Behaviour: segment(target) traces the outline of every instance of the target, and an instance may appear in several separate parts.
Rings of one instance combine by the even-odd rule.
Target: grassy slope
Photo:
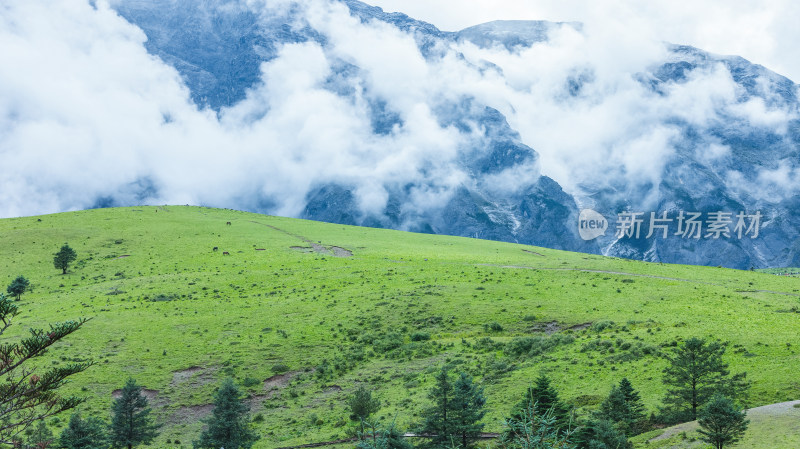
[[[291,368],[290,384],[251,385],[254,410],[264,415],[258,447],[277,447],[342,437],[345,399],[358,381],[372,384],[386,405],[380,414],[406,426],[418,419],[435,367],[449,359],[485,381],[490,410],[486,430],[498,430],[501,418],[536,374],[547,371],[568,400],[591,404],[607,393],[612,383],[627,375],[640,390],[649,408],[654,409],[662,395],[661,360],[653,355],[615,364],[611,359],[625,353],[580,352],[583,345],[593,339],[662,345],[689,336],[713,336],[733,343],[728,358],[734,372],[746,370],[753,381],[752,404],[759,405],[798,399],[798,314],[785,312],[799,305],[800,279],[717,268],[651,264],[493,242],[332,225],[232,211],[190,207],[143,207],[85,211],[29,218],[0,220],[0,286],[22,273],[36,286],[34,292],[24,296],[14,333],[81,315],[94,319],[51,354],[50,359],[91,358],[99,362],[67,387],[92,396],[84,411],[107,419],[111,393],[129,376],[158,393],[154,400],[159,420],[166,424],[158,443],[177,438],[186,446],[197,434],[217,381],[226,375],[263,381],[273,375],[272,367],[281,363]],[[498,349],[478,349],[472,344],[489,335],[496,343],[529,334],[555,320],[560,328],[605,320],[619,324],[600,333],[590,329],[569,331],[577,340],[538,357],[511,358]],[[416,330],[430,331],[433,341],[410,347],[399,360],[371,354],[373,347],[350,341],[364,335],[383,336],[394,332],[406,339]],[[345,354],[361,346],[368,356],[351,369],[321,380],[311,371],[326,359],[353,359]],[[65,277],[52,267],[52,254],[66,241],[77,251],[80,259]],[[309,245],[296,236],[353,250],[354,257],[339,258],[289,249]],[[485,323],[501,323],[502,332],[487,332]],[[324,423],[318,426],[308,422],[312,413]],[[503,375],[502,362],[514,369]]]

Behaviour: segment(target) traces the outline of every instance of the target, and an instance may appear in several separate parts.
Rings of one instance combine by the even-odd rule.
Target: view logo
[[[585,209],[581,211],[579,218],[579,233],[581,238],[586,241],[594,240],[600,236],[604,236],[608,227],[608,222],[602,215],[595,211],[590,209]]]

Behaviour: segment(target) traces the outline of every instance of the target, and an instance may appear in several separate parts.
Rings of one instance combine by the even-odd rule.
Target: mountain
[[[519,105],[482,91],[480,83],[449,92],[430,93],[426,106],[443,131],[457,134],[458,147],[446,161],[422,162],[413,176],[374,182],[382,198],[380,206],[365,207],[365,186],[346,178],[311,180],[298,216],[314,220],[506,241],[658,262],[671,262],[744,268],[800,265],[800,211],[797,194],[800,187],[800,121],[798,117],[798,86],[790,80],[739,57],[720,56],[684,45],[665,45],[659,57],[635,70],[620,66],[615,85],[605,86],[601,68],[589,61],[575,63],[554,84],[557,88],[545,100],[579,118],[581,111],[620,100],[619,89],[628,89],[626,112],[619,125],[618,140],[588,142],[601,147],[609,156],[597,156],[597,173],[591,173],[591,147],[553,169],[562,152],[557,139],[534,145],[548,130],[546,125],[536,125],[522,134],[520,126],[527,126],[519,111],[532,87],[513,78],[513,68],[482,58],[495,52],[533,62],[556,35],[588,40],[581,24],[538,21],[498,21],[451,33],[399,13],[390,13],[357,1],[291,3],[277,7],[264,3],[173,0],[145,1],[123,0],[113,3],[118,13],[147,34],[146,49],[179,71],[196,104],[224,116],[265,84],[262,69],[278,59],[287,44],[310,43],[322,49],[333,71],[321,88],[349,102],[365,102],[375,138],[398,136],[409,124],[396,99],[387,95],[375,68],[360,66],[358,57],[345,51],[333,21],[318,18],[344,5],[348,14],[367,29],[414,39],[422,62],[432,68],[454,63],[490,80],[502,79],[500,87],[519,91]],[[578,217],[583,208],[593,209],[607,219],[608,232],[595,240],[585,241],[579,236]],[[680,212],[701,212],[703,229],[698,239],[676,234]],[[619,213],[642,212],[640,238],[616,237]],[[668,238],[646,237],[651,213],[668,215]],[[707,234],[713,212],[724,212],[730,236],[716,239]],[[740,212],[747,227],[760,212],[760,222],[740,239],[734,231]],[[267,199],[248,209],[274,213],[275,200]],[[575,135],[595,125],[589,121],[575,123]],[[646,165],[647,177],[635,172]],[[610,131],[592,131],[602,138]]]

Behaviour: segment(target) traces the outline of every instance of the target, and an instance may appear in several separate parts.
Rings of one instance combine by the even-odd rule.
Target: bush
[[[275,364],[271,369],[273,373],[277,374],[281,374],[289,371],[290,369],[287,365],[283,364]]]
[[[503,332],[503,326],[496,322],[491,322],[493,323],[485,324],[483,328],[487,331],[492,332]]]
[[[554,334],[549,337],[540,336],[532,337],[516,337],[506,345],[506,352],[512,355],[517,356],[527,355],[530,356],[538,356],[548,352],[558,346],[570,344],[574,341],[574,337],[568,335],[558,334]]]
[[[612,321],[599,321],[594,323],[593,323],[591,327],[591,330],[598,333],[603,331],[607,329],[612,329],[615,327],[615,323]]]
[[[430,340],[431,337],[429,333],[419,331],[421,332],[416,332],[411,335],[410,338],[412,342],[414,342],[425,341]]]

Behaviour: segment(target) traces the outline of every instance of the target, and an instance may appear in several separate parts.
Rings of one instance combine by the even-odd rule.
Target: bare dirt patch
[[[347,249],[335,246],[331,246],[330,249],[335,257],[340,257],[344,258],[348,257],[352,257],[353,255],[352,251],[348,250]]]
[[[278,389],[283,388],[288,385],[293,378],[299,374],[299,371],[289,372],[272,376],[264,381],[264,391],[270,391],[274,389]]]
[[[212,413],[214,406],[213,404],[201,404],[203,405],[182,406],[175,409],[168,419],[169,422],[177,424],[179,423],[186,424],[199,421],[208,417]]]
[[[188,382],[190,387],[198,387],[212,383],[215,381],[214,374],[217,368],[205,368],[198,366],[191,366],[191,367],[181,370],[173,372],[173,377],[170,385],[174,387],[184,384]]]

